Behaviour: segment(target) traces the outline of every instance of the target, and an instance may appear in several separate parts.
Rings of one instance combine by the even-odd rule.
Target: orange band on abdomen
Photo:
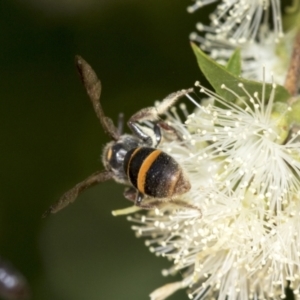
[[[139,170],[137,182],[137,186],[138,190],[142,193],[145,193],[145,188],[144,190],[146,177],[148,171],[153,163],[160,154],[163,151],[159,150],[156,150],[149,154],[142,164]]]

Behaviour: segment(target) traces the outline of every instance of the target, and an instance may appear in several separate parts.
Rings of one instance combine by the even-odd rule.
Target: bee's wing
[[[99,183],[106,181],[113,178],[113,173],[108,171],[97,171],[88,177],[84,180],[75,185],[75,186],[64,194],[63,195],[57,202],[53,204],[46,210],[42,216],[43,218],[47,216],[51,213],[55,213],[59,211],[70,204],[71,203],[75,201],[79,194],[88,188]]]
[[[115,140],[118,140],[120,136],[118,130],[113,123],[113,122],[109,117],[105,116],[103,109],[100,102],[100,97],[102,88],[101,83],[92,67],[80,56],[75,56],[75,63],[80,76],[82,82],[92,103],[95,112],[105,132],[108,133],[111,138]]]

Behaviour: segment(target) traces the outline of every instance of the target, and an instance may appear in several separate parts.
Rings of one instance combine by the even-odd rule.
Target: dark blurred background
[[[107,114],[116,120],[118,112],[124,112],[127,117],[142,108],[153,104],[154,100],[161,99],[171,92],[192,86],[195,80],[202,80],[187,38],[197,20],[205,21],[200,14],[190,15],[186,12],[186,7],[191,4],[190,0],[166,0],[162,1],[116,0],[0,0],[0,116],[1,150],[0,255],[11,261],[27,278],[32,290],[32,299],[46,300],[147,299],[150,292],[164,284],[181,278],[163,278],[160,271],[171,264],[166,259],[154,257],[144,245],[144,239],[136,239],[125,217],[113,217],[110,211],[131,205],[122,195],[123,186],[109,181],[86,192],[72,205],[63,211],[46,219],[41,219],[41,214],[67,190],[96,170],[102,169],[100,155],[103,145],[108,141],[94,113],[74,67],[74,54],[80,54],[93,66],[103,83],[102,103]],[[180,291],[169,299],[188,299],[184,291]]]

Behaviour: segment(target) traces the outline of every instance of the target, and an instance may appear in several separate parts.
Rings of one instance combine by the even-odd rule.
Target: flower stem
[[[285,83],[285,87],[289,93],[293,96],[296,96],[298,92],[300,75],[300,31],[298,31],[294,41],[293,52],[291,58],[290,64],[287,75]]]

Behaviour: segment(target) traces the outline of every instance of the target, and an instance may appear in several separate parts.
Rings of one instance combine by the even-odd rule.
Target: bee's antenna
[[[118,131],[119,135],[122,135],[123,134],[124,124],[124,115],[123,113],[119,113],[118,120]]]
[[[105,132],[109,134],[112,139],[117,140],[119,139],[120,135],[117,128],[114,126],[113,122],[110,118],[105,115],[100,102],[101,88],[101,83],[97,76],[95,72],[92,68],[81,56],[77,55],[75,58],[75,63],[80,76],[82,82],[92,103],[95,112]]]

